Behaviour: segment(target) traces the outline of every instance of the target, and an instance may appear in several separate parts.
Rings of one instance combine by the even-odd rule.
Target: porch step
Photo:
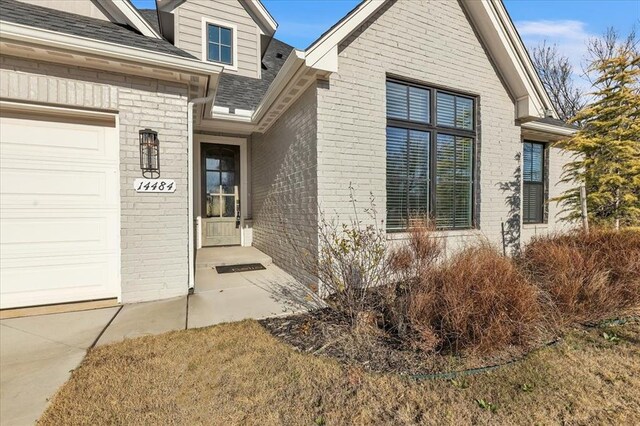
[[[231,247],[207,247],[197,250],[196,257],[196,268],[211,268],[216,266],[220,266],[255,263],[259,263],[265,266],[272,264],[272,258],[254,247],[245,247],[233,246]]]

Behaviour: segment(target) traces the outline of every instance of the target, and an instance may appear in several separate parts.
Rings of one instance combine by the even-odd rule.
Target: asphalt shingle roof
[[[14,0],[0,0],[0,20],[56,32],[84,37],[100,41],[109,42],[126,46],[138,48],[150,51],[188,58],[196,58],[190,54],[174,46],[166,40],[147,37],[141,34],[135,29],[127,25],[123,25],[85,16],[25,3]]]
[[[158,34],[160,34],[160,30],[157,11],[154,9],[138,9],[138,11],[143,18],[147,21]]]
[[[227,73],[221,75],[215,101],[216,106],[238,109],[253,110],[261,101],[267,90],[289,55],[294,48],[287,44],[274,38],[271,41],[262,59],[262,78],[258,79]]]

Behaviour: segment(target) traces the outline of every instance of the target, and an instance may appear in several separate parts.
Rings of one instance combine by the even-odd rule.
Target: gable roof
[[[277,22],[264,6],[260,0],[237,0],[247,11],[258,25],[264,34],[270,37],[274,34],[278,26]],[[157,9],[166,12],[170,12],[174,10],[187,0],[156,0]]]
[[[501,0],[460,0],[460,4],[464,8],[513,96],[516,103],[517,119],[528,120],[547,116],[550,112],[556,118],[557,113],[536,72],[525,48]],[[305,52],[307,66],[334,72],[338,70],[338,45],[374,15],[386,3],[393,0],[364,0],[310,45]]]
[[[135,29],[127,25],[119,24],[99,19],[12,0],[0,0],[0,20],[36,28],[58,32],[100,41],[112,43],[185,58],[196,59],[194,56],[176,47],[164,39],[153,38],[145,36]]]
[[[268,46],[262,61],[262,74],[261,79],[257,79],[228,73],[223,73],[220,78],[214,105],[229,108],[247,110],[254,110],[260,102],[283,65],[290,54],[295,48],[279,40],[273,38]]]

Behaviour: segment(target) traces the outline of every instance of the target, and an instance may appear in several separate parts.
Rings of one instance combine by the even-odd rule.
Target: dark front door
[[[240,206],[240,159],[239,146],[216,144],[201,144],[202,156],[202,242],[203,246],[237,245],[241,244],[241,230],[237,220],[240,216],[239,212]]]

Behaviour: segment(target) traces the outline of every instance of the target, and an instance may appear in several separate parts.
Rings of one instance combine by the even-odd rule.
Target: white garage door
[[[0,117],[0,308],[7,308],[117,297],[120,290],[120,239],[119,154],[117,129],[113,126],[83,124],[29,119],[16,117]]]

